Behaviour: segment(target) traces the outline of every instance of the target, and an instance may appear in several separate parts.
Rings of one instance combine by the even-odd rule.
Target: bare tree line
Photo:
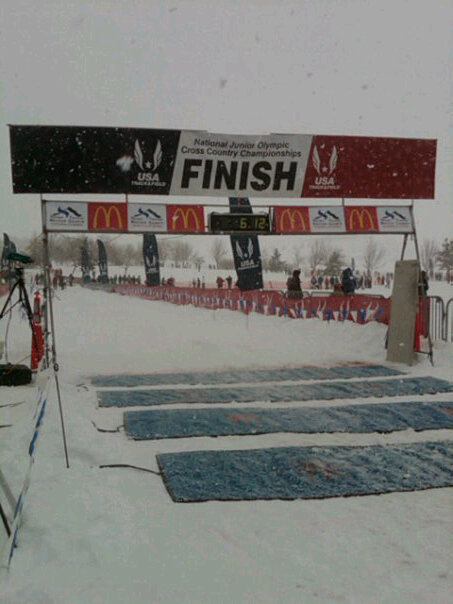
[[[285,260],[279,247],[274,247],[272,252],[262,246],[261,253],[263,270],[275,272],[287,272],[296,267],[304,266],[308,272],[329,275],[337,275],[348,263],[342,249],[334,244],[323,239],[313,238],[310,242],[307,252],[303,254],[301,245],[294,245]],[[164,264],[170,262],[177,266],[200,266],[207,263],[218,269],[232,270],[234,266],[231,246],[223,238],[217,237],[213,239],[209,251],[209,257],[207,261],[185,237],[175,238],[158,238],[160,262]],[[87,235],[71,236],[60,234],[49,234],[49,248],[51,261],[73,265],[74,268],[80,266],[82,246],[86,245],[93,265],[97,264],[98,252],[96,239]],[[434,239],[425,239],[420,246],[420,258],[422,267],[432,277],[437,268],[449,272],[453,271],[453,240],[445,239],[440,246]],[[125,274],[130,266],[143,264],[142,243],[125,243],[118,241],[118,237],[106,235],[101,237],[106,248],[109,264],[124,267]],[[364,271],[370,274],[382,267],[386,254],[385,246],[375,238],[369,238],[361,255],[361,265]],[[37,264],[42,264],[43,250],[41,236],[36,236],[26,244],[26,248]]]

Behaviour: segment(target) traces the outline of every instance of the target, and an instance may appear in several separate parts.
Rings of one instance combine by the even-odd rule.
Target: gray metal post
[[[50,319],[51,351],[51,359],[53,368],[57,394],[62,432],[66,464],[66,467],[69,468],[69,463],[65,428],[59,383],[57,373],[59,369],[57,358],[55,336],[55,329],[52,296],[50,286],[50,260],[48,242],[48,237],[46,225],[45,205],[41,195],[42,213],[43,247],[44,251],[45,297],[47,301],[46,306],[47,306],[46,313]],[[48,346],[46,343],[46,350],[48,350]],[[48,331],[46,324],[46,332]]]

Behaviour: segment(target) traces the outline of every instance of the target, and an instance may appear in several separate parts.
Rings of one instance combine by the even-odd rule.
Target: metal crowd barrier
[[[453,299],[450,299],[446,305],[444,317],[444,335],[443,339],[448,342],[453,342]]]
[[[453,342],[453,299],[451,299],[446,303],[438,296],[428,296],[430,313],[429,320],[429,325],[430,335],[432,340],[442,340],[448,342]]]

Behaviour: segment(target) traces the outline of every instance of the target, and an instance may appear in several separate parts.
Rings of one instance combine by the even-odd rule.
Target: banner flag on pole
[[[100,275],[100,283],[108,283],[108,263],[106,249],[104,243],[99,239],[97,240],[98,248],[99,267]]]
[[[85,242],[81,249],[81,263],[82,279],[83,283],[88,283],[91,281],[90,270],[90,258],[86,242]]]
[[[256,235],[230,235],[234,262],[237,275],[238,286],[241,291],[250,290],[263,289],[263,277],[261,257],[258,238]],[[249,198],[229,197],[230,213],[253,213]]]
[[[146,285],[151,286],[155,286],[160,284],[159,254],[157,239],[155,235],[151,233],[145,233],[143,236],[143,254],[146,278]]]

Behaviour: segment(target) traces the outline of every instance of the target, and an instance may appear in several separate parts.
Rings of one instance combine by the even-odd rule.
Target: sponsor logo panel
[[[348,232],[378,232],[378,222],[376,210],[376,207],[372,206],[346,206],[345,211],[346,227]]]
[[[167,222],[166,205],[162,204],[147,204],[129,203],[128,214],[128,230],[131,232],[167,232]]]
[[[180,195],[266,197],[285,197],[296,198],[301,196],[312,136],[308,135],[275,134],[271,135],[231,135],[211,133],[200,131],[182,131],[180,139],[170,195]]]
[[[127,231],[127,203],[88,203],[88,227],[90,231]]]
[[[312,206],[308,208],[309,212],[310,224],[311,232],[322,233],[342,233],[346,232],[344,216],[344,208],[341,206]]]
[[[274,214],[274,232],[279,233],[295,233],[310,232],[310,222],[308,208],[302,206],[298,207],[290,206],[277,206],[273,208]]]
[[[205,231],[204,206],[200,205],[183,205],[167,204],[166,208],[167,212],[167,230],[170,232],[185,232],[200,233]]]
[[[413,232],[412,218],[409,206],[381,206],[377,208],[377,213],[379,228],[380,232],[408,233]]]
[[[49,231],[88,231],[88,211],[86,202],[45,201],[46,227]]]

